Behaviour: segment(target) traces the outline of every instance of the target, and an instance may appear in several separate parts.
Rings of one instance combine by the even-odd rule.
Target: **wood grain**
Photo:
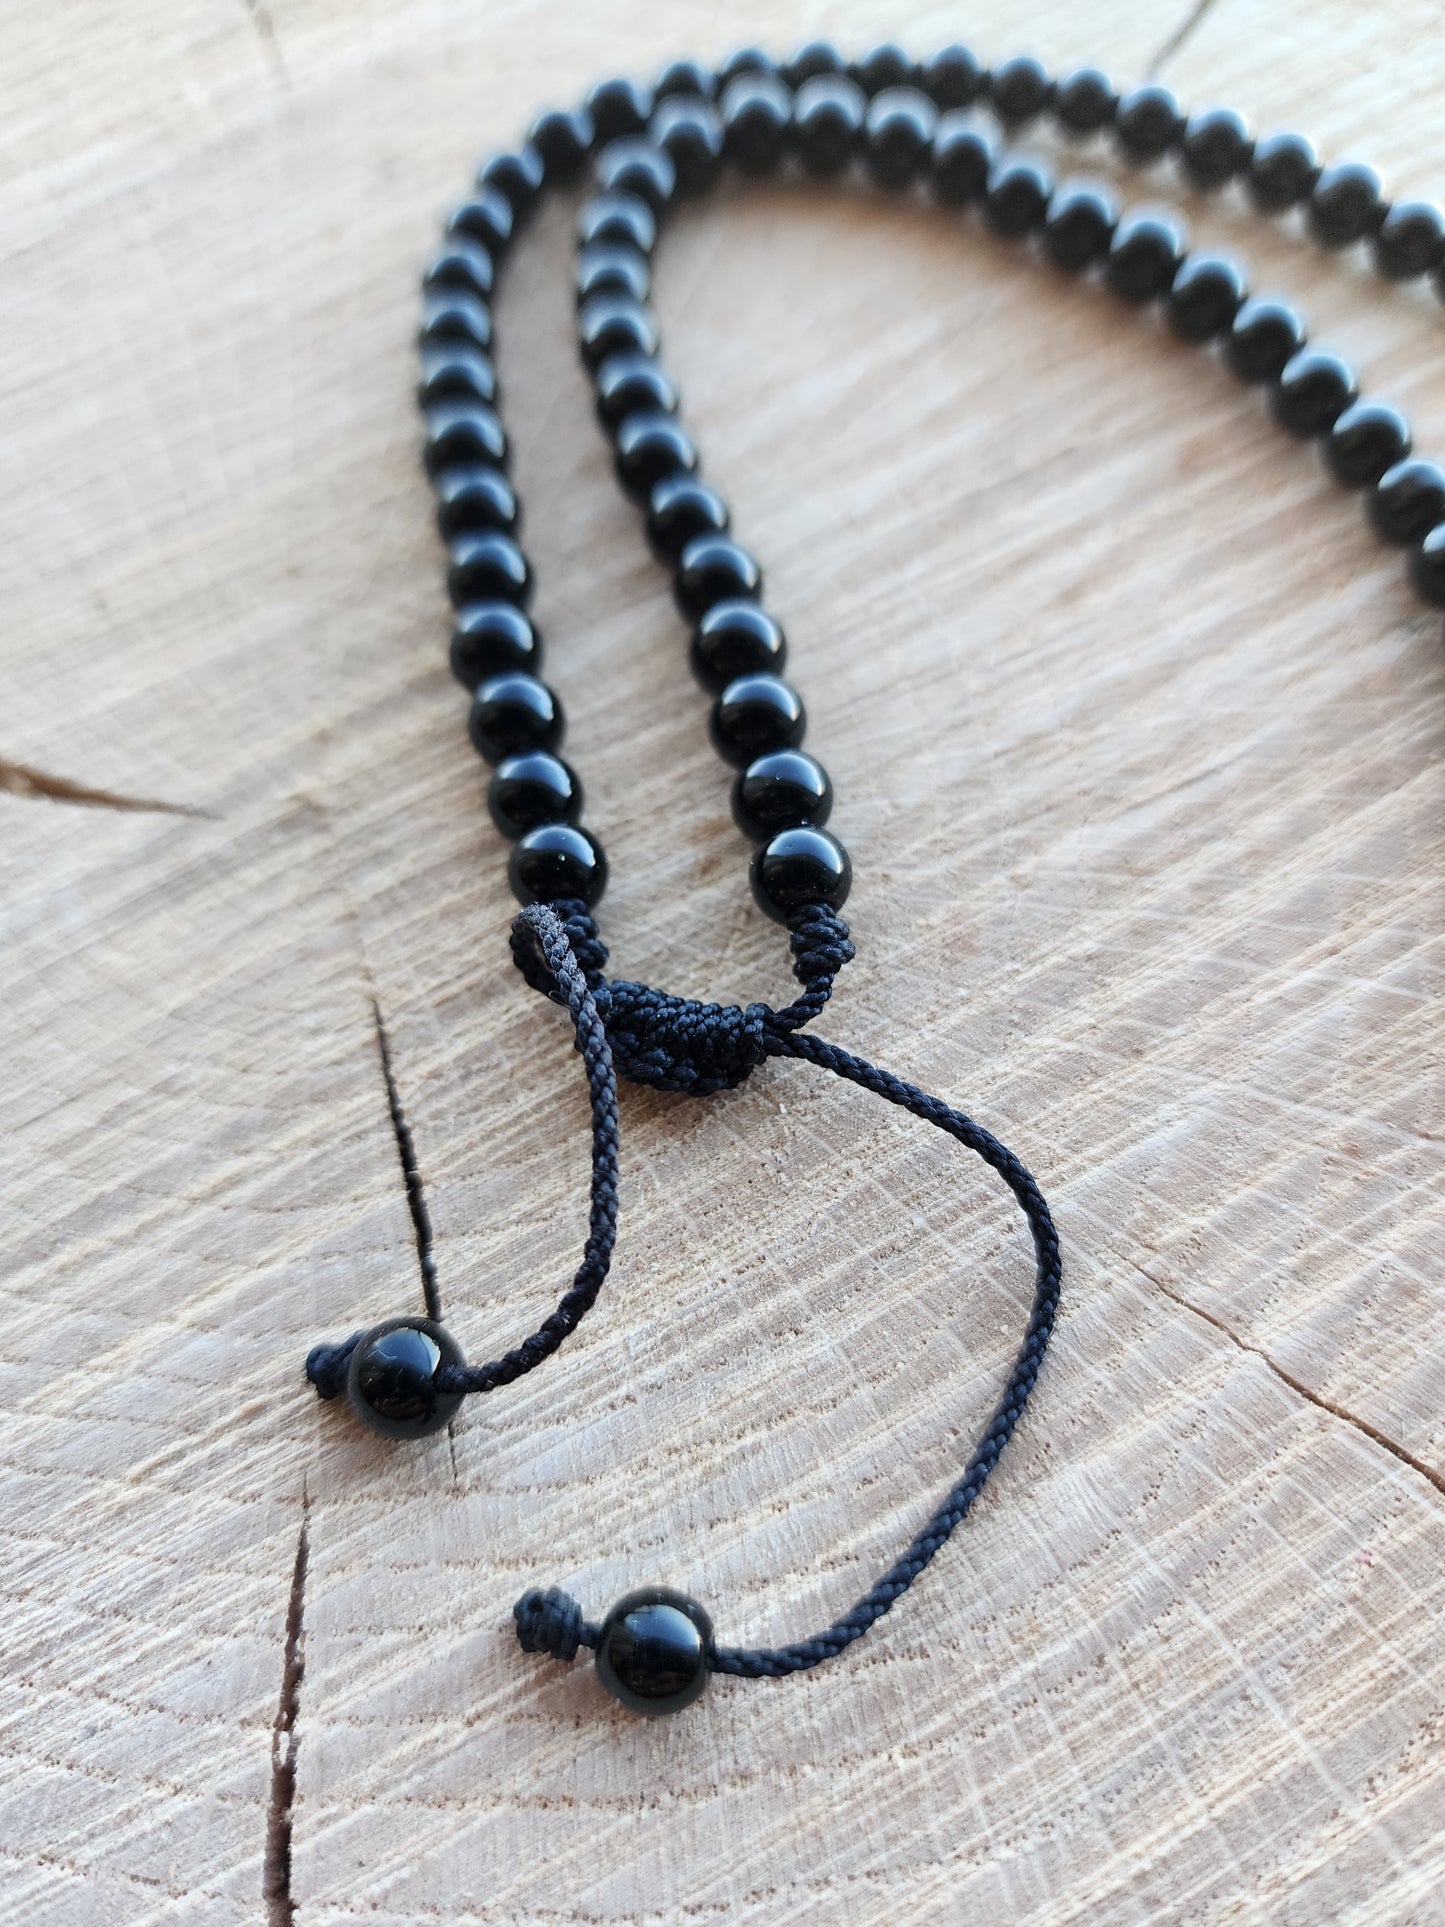
[[[1026,1311],[1029,1254],[1007,1201],[940,1141],[796,1065],[707,1104],[625,1093],[623,1239],[604,1299],[560,1357],[420,1451],[384,1450],[303,1386],[307,1345],[416,1302],[416,1257],[376,1044],[379,1007],[428,1190],[450,1320],[470,1354],[510,1342],[541,1315],[576,1262],[585,1214],[586,1098],[561,1024],[507,966],[504,869],[445,659],[445,610],[410,397],[415,267],[478,150],[605,71],[819,32],[932,46],[961,26],[943,7],[589,4],[73,3],[12,22],[0,119],[3,673],[0,785],[4,1077],[0,1918],[30,1927],[461,1922],[1421,1923],[1445,1919],[1445,1173],[1439,1003],[1445,959],[1445,668],[1440,635],[1349,503],[1212,363],[958,220],[865,196],[731,189],[669,235],[658,304],[692,425],[768,575],[856,865],[854,963],[821,1030],[973,1109],[1037,1170],[1066,1240],[1066,1311],[1034,1407],[976,1515],[903,1605],[844,1660],[790,1683],[718,1683],[689,1717],[646,1725],[615,1711],[589,1674],[520,1656],[507,1622],[524,1585],[562,1582],[596,1612],[632,1583],[691,1588],[735,1641],[795,1638],[836,1614],[915,1528],[986,1413]],[[611,483],[571,346],[565,208],[518,255],[500,303],[501,363],[551,664],[615,878],[603,919],[618,969],[690,994],[745,1000],[786,991],[782,946],[754,910],[664,587]],[[986,57],[1018,47],[1170,83],[1374,161],[1401,190],[1445,193],[1438,9],[1230,0],[1175,12],[1122,0],[1101,17],[1047,0],[963,22]],[[1439,302],[1185,196],[1196,230],[1240,251],[1409,412],[1423,450],[1445,447]]]

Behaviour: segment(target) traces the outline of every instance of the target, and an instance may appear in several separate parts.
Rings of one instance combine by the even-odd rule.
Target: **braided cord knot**
[[[581,1645],[595,1646],[599,1628],[584,1619],[578,1602],[560,1588],[551,1587],[544,1589],[529,1589],[515,1604],[513,1610],[517,1639],[523,1650],[532,1653],[545,1653],[561,1661],[571,1662]]]

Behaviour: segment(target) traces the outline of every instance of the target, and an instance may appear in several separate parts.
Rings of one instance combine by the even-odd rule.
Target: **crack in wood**
[[[1157,79],[1166,64],[1180,52],[1202,23],[1214,4],[1214,0],[1195,0],[1184,17],[1165,39],[1146,66],[1145,73],[1147,79]]]
[[[441,1298],[437,1280],[433,1247],[434,1239],[413,1137],[402,1107],[393,1068],[389,1037],[377,999],[373,997],[372,1002],[378,1047],[392,1125],[398,1149],[410,1213],[413,1221],[424,1300],[428,1317],[436,1321],[441,1319]]]
[[[0,790],[19,796],[136,813],[158,813],[217,821],[216,813],[199,806],[127,795],[78,783],[11,760],[0,758]]]
[[[292,1890],[292,1826],[299,1738],[296,1728],[304,1670],[304,1597],[309,1551],[309,1495],[303,1487],[301,1520],[288,1603],[281,1689],[272,1738],[272,1766],[262,1873],[262,1895],[267,1911],[268,1927],[293,1927],[296,1911]]]

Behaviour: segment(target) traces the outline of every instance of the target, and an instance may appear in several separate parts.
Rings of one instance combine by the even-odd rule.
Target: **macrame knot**
[[[594,1643],[597,1629],[584,1620],[579,1604],[560,1588],[530,1589],[514,1604],[513,1612],[519,1644],[528,1653],[544,1653],[563,1661],[572,1661],[580,1645]]]
[[[314,1346],[307,1355],[304,1372],[321,1399],[331,1401],[345,1392],[351,1355],[363,1335],[358,1331],[346,1340],[336,1344],[322,1342]]]

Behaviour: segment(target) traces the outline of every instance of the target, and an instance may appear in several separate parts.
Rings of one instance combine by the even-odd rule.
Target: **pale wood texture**
[[[723,1683],[686,1719],[643,1725],[612,1709],[591,1677],[519,1655],[508,1609],[526,1583],[565,1582],[593,1609],[654,1578],[696,1590],[732,1639],[791,1638],[832,1617],[915,1527],[985,1413],[1025,1312],[1028,1252],[1006,1201],[932,1135],[799,1068],[705,1105],[625,1093],[623,1241],[605,1298],[563,1355],[426,1450],[385,1450],[303,1386],[306,1346],[417,1301],[416,1259],[377,1057],[377,1000],[428,1186],[453,1326],[476,1355],[528,1330],[574,1265],[584,1216],[585,1103],[562,1025],[508,967],[504,869],[445,659],[445,610],[410,397],[415,270],[478,151],[603,71],[825,30],[854,45],[887,31],[1141,74],[1188,10],[831,5],[343,5],[320,0],[10,9],[4,74],[3,557],[4,1362],[0,1918],[33,1926],[357,1922],[1421,1922],[1445,1919],[1445,1481],[1441,989],[1445,911],[1445,668],[1440,629],[1320,470],[1209,362],[963,223],[854,196],[735,191],[677,226],[660,256],[659,309],[705,457],[765,560],[857,866],[855,963],[821,1029],[971,1107],[1037,1170],[1067,1242],[1066,1311],[1036,1405],[978,1513],[902,1607],[844,1661],[779,1686]],[[570,342],[565,210],[521,250],[501,304],[501,355],[553,669],[615,877],[604,920],[619,969],[697,995],[776,998],[788,989],[777,932],[755,913],[663,583],[610,481]],[[1173,85],[1375,161],[1400,188],[1445,193],[1439,9],[1217,0],[1165,63]],[[1205,206],[1200,230],[1236,244],[1445,449],[1440,305]],[[275,1736],[302,1519],[295,1722]],[[281,1851],[273,1752],[297,1770],[291,1867]]]

